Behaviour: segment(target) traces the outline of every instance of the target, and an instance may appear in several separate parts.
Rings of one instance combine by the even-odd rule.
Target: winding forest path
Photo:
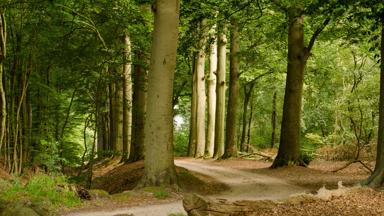
[[[307,192],[306,189],[289,183],[281,179],[267,176],[228,167],[225,167],[201,160],[187,159],[179,159],[175,160],[175,164],[180,167],[187,169],[193,172],[205,175],[215,179],[218,181],[228,185],[229,189],[219,194],[212,195],[207,197],[214,199],[225,199],[230,201],[241,200],[262,200],[266,199],[275,200],[287,198],[293,194]],[[104,216],[127,215],[132,214],[136,216],[150,216],[154,215],[159,216],[167,216],[172,213],[182,213],[186,214],[182,206],[182,202],[180,201],[165,204],[116,209],[112,211],[104,211],[82,212],[67,214],[67,216]]]
[[[276,178],[232,168],[228,167],[219,166],[201,161],[190,159],[186,159],[182,160],[175,160],[176,165],[187,169],[193,172],[204,174],[228,185],[230,189],[218,194],[207,196],[214,199],[226,199],[230,201],[241,200],[278,200],[287,198],[293,194],[307,192],[306,189],[289,183],[281,179]]]

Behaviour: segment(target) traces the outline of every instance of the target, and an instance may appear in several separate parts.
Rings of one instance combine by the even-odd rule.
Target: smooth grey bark
[[[124,43],[125,45],[124,50],[124,54],[123,77],[123,126],[122,130],[123,130],[122,138],[123,150],[122,148],[123,154],[123,158],[127,160],[131,143],[132,131],[132,91],[133,93],[132,84],[132,71],[131,48],[131,43],[130,38],[127,34],[124,38]]]
[[[216,83],[217,61],[217,35],[215,31],[212,37],[212,43],[210,46],[209,67],[208,93],[208,123],[207,128],[206,153],[206,157],[211,158],[213,157],[214,153],[214,146],[215,128],[215,124],[216,102]],[[216,27],[214,25],[213,30],[216,31]]]
[[[147,117],[145,123],[144,152],[145,152],[145,174],[139,186],[160,185],[177,185],[177,178],[174,164],[173,147],[173,88],[174,74],[176,66],[176,60],[178,36],[179,16],[179,0],[157,0],[154,5],[155,19],[151,57],[150,70],[148,84],[148,98]]]
[[[216,103],[215,131],[215,150],[214,157],[217,159],[222,157],[224,153],[225,147],[225,136],[224,132],[225,128],[225,97],[226,83],[225,79],[226,73],[226,49],[227,39],[225,33],[225,26],[219,24],[218,29],[218,58],[217,77],[216,92],[217,96]]]
[[[205,150],[205,135],[206,107],[206,103],[205,80],[205,59],[206,55],[205,50],[206,45],[205,26],[205,20],[201,21],[199,30],[201,31],[202,37],[199,43],[199,50],[197,54],[196,65],[195,67],[196,71],[196,94],[197,92],[196,107],[196,148],[195,157],[200,158],[204,156]]]

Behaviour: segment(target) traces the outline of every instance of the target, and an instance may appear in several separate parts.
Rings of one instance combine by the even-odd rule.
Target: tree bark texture
[[[306,56],[304,44],[304,19],[299,10],[291,8],[288,13],[288,60],[287,71],[286,86],[283,110],[283,117],[281,129],[280,145],[277,156],[273,163],[272,167],[278,167],[290,164],[300,164],[300,122],[304,73],[304,69],[306,60]]]
[[[212,37],[212,44],[210,45],[209,68],[208,94],[208,123],[207,128],[206,153],[206,157],[212,158],[214,154],[214,146],[215,128],[215,124],[216,102],[216,84],[217,62],[217,34],[214,33]],[[216,27],[212,28],[215,32],[216,28]]]
[[[132,84],[132,71],[131,48],[131,43],[130,39],[127,34],[124,38],[124,43],[125,45],[124,50],[124,54],[123,77],[123,126],[122,131],[123,159],[127,159],[131,143],[132,131],[132,91],[133,93]]]
[[[143,53],[139,50],[137,55],[139,62],[134,67],[134,83],[133,87],[134,87],[133,95],[132,126],[132,141],[130,146],[129,157],[129,162],[134,162],[140,160],[144,158],[143,152],[144,148],[144,139],[145,135],[144,128],[146,115],[147,105],[147,83],[148,75],[146,70],[144,66],[145,60]]]
[[[225,137],[224,133],[225,127],[225,95],[226,85],[225,81],[226,71],[226,49],[227,39],[225,33],[225,26],[220,24],[218,27],[218,58],[217,77],[216,92],[217,96],[216,103],[215,131],[215,151],[214,158],[220,158],[223,156],[225,148],[224,141]]]
[[[225,149],[224,158],[236,157],[237,155],[236,131],[237,119],[237,113],[239,90],[239,69],[240,64],[239,59],[240,47],[239,28],[237,19],[232,17],[231,22],[231,35],[230,58],[230,71],[229,92],[229,96],[227,108],[226,134],[225,144]]]
[[[273,148],[276,140],[276,130],[277,112],[276,108],[277,98],[277,93],[278,92],[274,91],[272,101],[272,108],[271,123],[272,127],[271,140],[271,148]]]
[[[144,151],[145,153],[145,173],[140,186],[155,185],[173,185],[177,184],[177,180],[174,163],[173,150],[173,89],[174,73],[176,66],[177,43],[178,39],[179,11],[179,0],[157,0],[155,3],[155,20],[152,46],[150,70],[148,85],[148,98],[147,117],[145,123]]]
[[[200,26],[199,30],[201,34],[201,38],[199,44],[199,50],[197,56],[195,70],[196,68],[196,89],[197,97],[196,104],[197,108],[196,121],[196,150],[195,157],[200,158],[204,156],[205,150],[205,127],[206,117],[205,119],[206,113],[206,103],[205,80],[205,47],[206,41],[204,20],[200,22]]]
[[[1,8],[0,9],[0,110],[0,157],[2,153],[2,148],[4,144],[5,141],[4,136],[5,138],[6,120],[7,116],[6,103],[6,99],[5,92],[3,84],[3,76],[4,78],[3,69],[3,62],[6,56],[6,43],[7,37],[6,26],[6,22],[4,14]]]
[[[188,156],[193,157],[194,157],[196,152],[197,134],[197,128],[196,123],[197,123],[196,119],[197,111],[197,72],[195,66],[196,68],[196,53],[194,53],[192,63],[192,88],[191,107],[191,111],[190,128],[189,139],[188,152]]]

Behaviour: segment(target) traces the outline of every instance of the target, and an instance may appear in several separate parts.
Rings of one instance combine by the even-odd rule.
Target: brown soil
[[[271,162],[254,160],[234,159],[217,161],[213,160],[196,160],[188,158],[178,158],[177,160],[182,162],[209,167],[226,168],[236,170],[256,176],[263,176],[275,179],[279,179],[293,186],[305,188],[306,190],[314,193],[324,186],[328,189],[332,189],[337,188],[338,182],[342,181],[344,186],[356,185],[370,175],[360,164],[353,164],[345,169],[335,173],[331,172],[347,163],[348,162],[334,162],[318,160],[312,162],[308,168],[302,167],[288,167],[276,169],[269,169]],[[93,210],[106,210],[106,206],[113,208],[142,205],[147,206],[160,203],[175,202],[181,199],[182,193],[177,192],[167,189],[169,196],[164,199],[155,198],[153,193],[141,190],[133,190],[142,176],[144,171],[143,162],[139,162],[128,164],[121,164],[117,158],[116,160],[104,161],[96,165],[95,177],[93,187],[105,190],[114,195],[106,199],[95,200],[87,204],[88,208],[83,211],[89,211],[89,206]],[[368,189],[361,189],[352,190],[340,196],[333,196],[328,200],[306,198],[302,199],[289,199],[286,201],[271,201],[265,208],[261,208],[257,215],[378,215],[384,215],[384,193]],[[230,194],[229,186],[220,182],[220,179],[209,174],[189,171],[184,168],[178,167],[177,169],[181,191],[188,192],[197,193],[204,196],[213,197],[217,194]],[[372,167],[373,163],[367,163]],[[248,190],[254,190],[254,187]]]
[[[135,163],[112,165],[114,169],[110,169],[110,165],[99,167],[95,173],[95,177],[93,181],[93,188],[105,190],[111,194],[120,193],[126,191],[133,190],[136,186],[144,173],[144,165],[143,160]],[[214,194],[229,188],[226,185],[206,175],[201,174],[197,173],[191,172],[181,167],[177,167],[176,170],[178,174],[179,185],[181,190],[186,192],[190,192],[197,193],[203,195]]]

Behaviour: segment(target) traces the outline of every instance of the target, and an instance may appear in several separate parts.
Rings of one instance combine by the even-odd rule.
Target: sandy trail
[[[203,174],[213,178],[228,185],[230,190],[222,192],[223,193],[209,196],[211,198],[226,199],[230,201],[241,200],[276,200],[289,198],[291,195],[308,191],[304,188],[290,184],[284,180],[249,172],[243,171],[236,169],[204,163],[197,160],[175,160],[176,165],[187,169],[191,171]]]
[[[266,200],[264,199],[275,200],[284,199],[294,194],[306,192],[308,191],[304,188],[290,184],[284,180],[254,173],[239,170],[227,167],[219,166],[199,160],[189,159],[179,159],[174,161],[176,165],[187,169],[191,171],[209,176],[219,181],[228,185],[230,189],[219,194],[212,195],[207,197],[214,199],[225,199],[230,201],[241,200]],[[134,207],[128,208],[122,208],[111,211],[80,212],[68,214],[65,216],[111,216],[127,214],[132,214],[136,216],[167,216],[172,213],[182,213],[186,214],[182,206],[182,202],[180,201],[166,204]]]

